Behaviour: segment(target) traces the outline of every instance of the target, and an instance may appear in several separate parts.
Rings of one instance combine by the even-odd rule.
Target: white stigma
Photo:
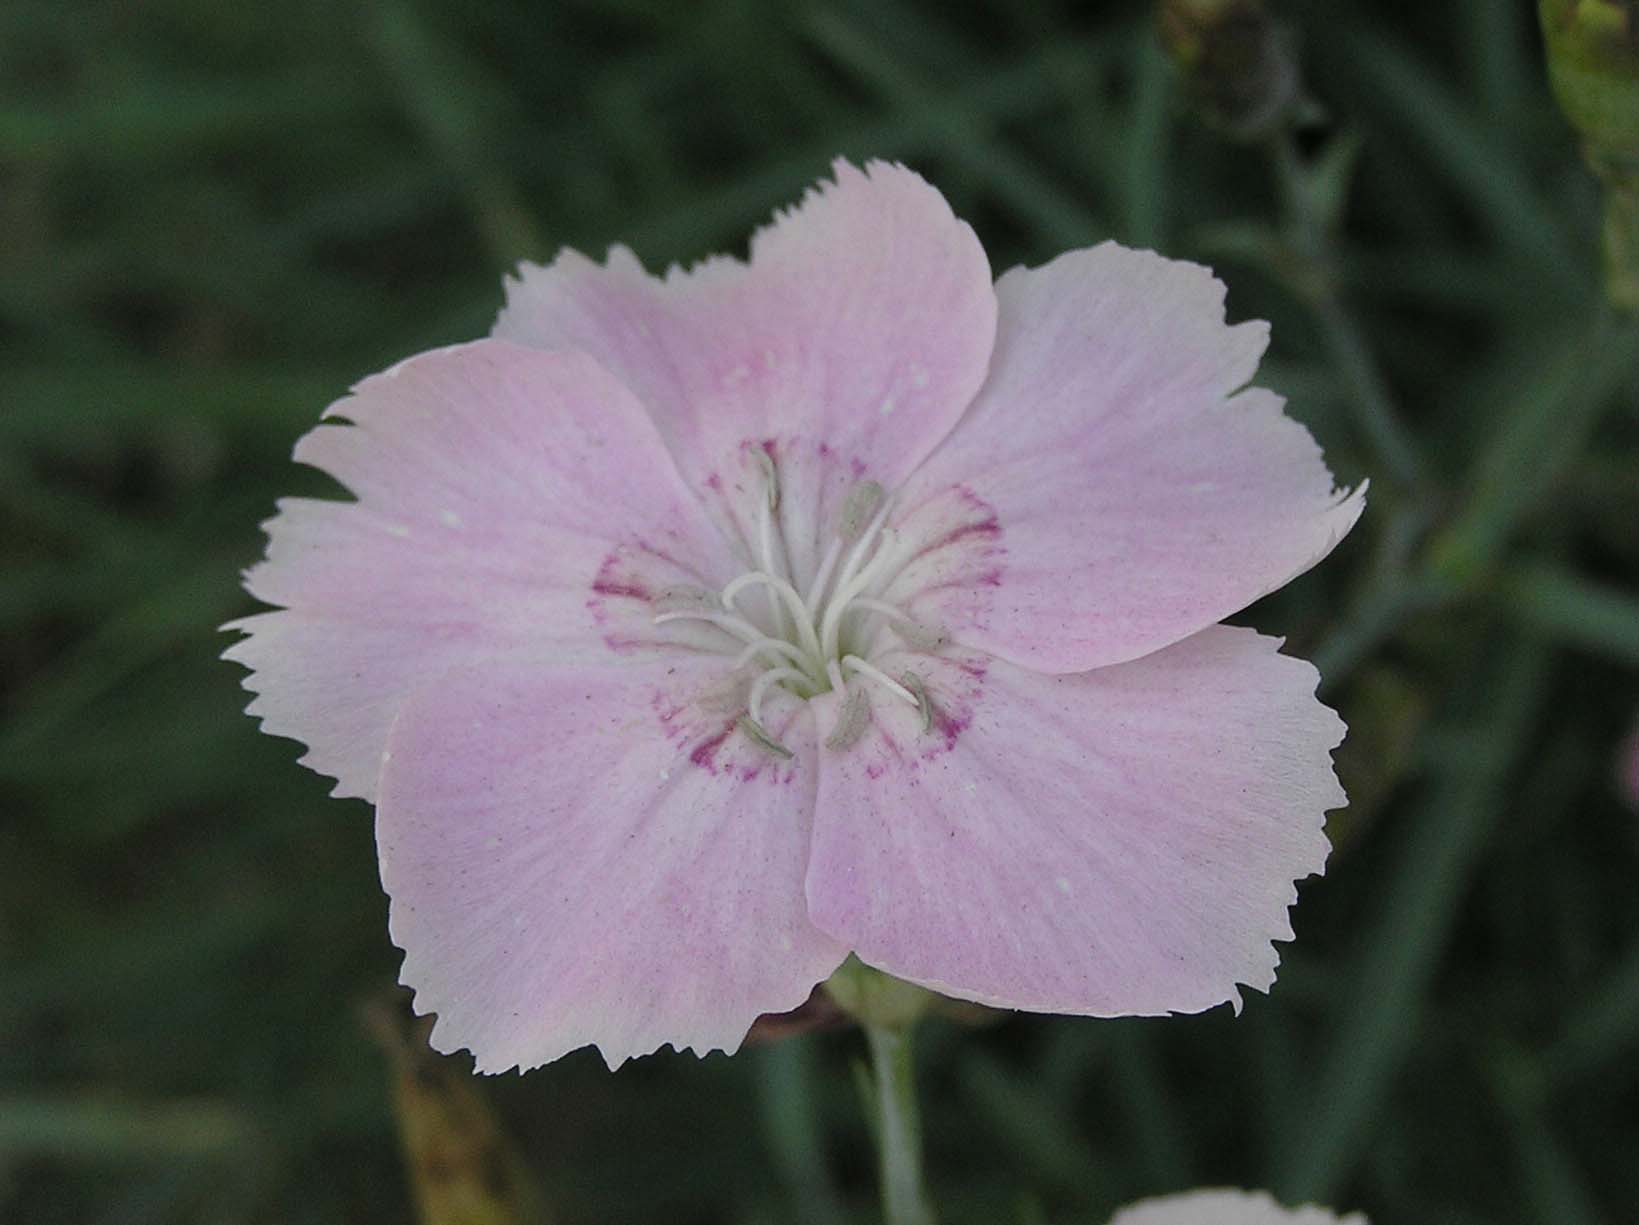
[[[883,597],[909,557],[897,532],[885,526],[892,502],[878,482],[864,480],[847,492],[828,548],[804,587],[792,566],[780,514],[785,497],[772,455],[759,447],[752,452],[762,480],[751,566],[715,594],[702,588],[675,589],[661,594],[655,625],[687,620],[711,625],[735,641],[723,651],[734,671],[755,665],[739,726],[754,743],[779,757],[791,754],[769,731],[762,712],[771,690],[778,686],[804,700],[834,690],[845,694],[837,730],[826,742],[831,749],[845,748],[859,739],[869,718],[869,702],[859,684],[867,682],[922,712],[924,729],[932,721],[927,695],[914,673],[896,679],[872,661],[884,628],[890,628],[901,643],[915,650],[937,649],[945,639]],[[759,588],[763,599],[748,598]]]

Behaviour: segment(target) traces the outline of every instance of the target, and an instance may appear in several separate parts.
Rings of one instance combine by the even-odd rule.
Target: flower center
[[[931,718],[925,691],[913,672],[895,678],[872,661],[886,627],[907,645],[930,650],[943,638],[882,597],[912,554],[895,530],[885,527],[892,501],[877,481],[861,481],[849,490],[827,549],[812,575],[800,582],[777,525],[782,495],[777,467],[766,449],[753,450],[762,476],[752,565],[716,593],[701,587],[678,587],[661,594],[654,625],[690,620],[709,624],[726,633],[732,670],[755,667],[739,726],[760,746],[782,757],[791,753],[769,733],[763,720],[763,703],[776,685],[804,699],[832,691],[848,694],[835,733],[826,741],[829,748],[844,748],[860,738],[870,709],[859,684],[871,684],[922,711],[925,725]]]

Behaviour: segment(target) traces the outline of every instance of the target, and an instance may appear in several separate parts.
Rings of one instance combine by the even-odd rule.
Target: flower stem
[[[885,1225],[935,1225],[936,1219],[924,1185],[921,1128],[915,1092],[911,1047],[911,1028],[865,1023],[864,1028],[871,1054],[877,1102],[877,1137]]]
[[[1270,140],[1271,157],[1286,212],[1290,236],[1302,267],[1295,286],[1314,309],[1329,356],[1346,389],[1356,423],[1388,471],[1407,489],[1429,501],[1431,480],[1428,468],[1401,416],[1380,366],[1336,283],[1334,270],[1335,256],[1330,228],[1336,219],[1320,215],[1290,127],[1282,127]]]

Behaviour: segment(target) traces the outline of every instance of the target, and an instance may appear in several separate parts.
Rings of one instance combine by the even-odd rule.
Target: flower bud
[[[1299,99],[1299,73],[1292,44],[1283,28],[1270,16],[1261,0],[1162,0],[1158,8],[1160,34],[1165,48],[1186,79],[1195,107],[1208,123],[1234,139],[1252,141],[1267,136],[1286,120]]]
[[[1617,306],[1639,309],[1639,0],[1540,0],[1539,9],[1552,87],[1562,109],[1582,138],[1585,159],[1604,185],[1605,205],[1604,238],[1608,295]]]

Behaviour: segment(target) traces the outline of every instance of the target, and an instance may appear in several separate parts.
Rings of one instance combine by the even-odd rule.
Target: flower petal
[[[741,470],[741,447],[766,440],[798,455],[821,445],[858,479],[874,479],[891,488],[911,472],[957,421],[984,379],[994,339],[996,304],[988,262],[977,239],[933,187],[905,167],[873,161],[862,171],[839,159],[834,182],[823,182],[753,238],[749,264],[718,257],[688,272],[674,269],[663,279],[648,276],[632,252],[616,247],[602,266],[568,250],[548,267],[524,265],[495,326],[495,335],[542,347],[586,351],[618,376],[647,405],[690,484],[732,480]],[[796,485],[784,501],[793,513],[813,516],[789,527],[802,540],[829,530],[839,506],[821,471],[781,473]]]
[[[1352,1214],[1340,1218],[1329,1210],[1312,1206],[1293,1209],[1285,1209],[1266,1191],[1249,1192],[1231,1189],[1210,1189],[1152,1198],[1129,1206],[1118,1212],[1109,1225],[1368,1225],[1362,1214]]]
[[[268,557],[245,576],[251,594],[284,610],[250,617],[231,626],[249,633],[225,655],[254,669],[245,686],[259,695],[249,708],[271,732],[307,742],[304,764],[340,780],[335,794],[372,798],[388,726],[398,703],[416,684],[461,661],[547,644],[566,654],[596,654],[652,640],[648,589],[701,581],[698,566],[720,583],[731,562],[640,406],[617,382],[584,355],[550,354],[493,340],[423,354],[364,382],[326,413],[354,424],[322,424],[299,441],[295,458],[329,472],[358,496],[355,502],[286,498],[268,528]]]
[[[378,807],[378,847],[393,940],[406,951],[401,980],[416,989],[418,1010],[440,1014],[431,1041],[441,1051],[470,1047],[483,1071],[531,1068],[594,1042],[612,1067],[668,1042],[700,1052],[735,1049],[758,1014],[794,1009],[842,961],[846,950],[809,924],[801,898],[815,784],[812,715],[793,698],[775,698],[768,724],[793,755],[782,761],[747,739],[711,697],[722,679],[719,662],[677,659],[565,667],[531,660],[498,661],[456,670],[408,700],[392,732]]]
[[[1328,758],[1344,732],[1340,720],[1313,697],[1317,674],[1310,664],[1275,653],[1279,642],[1245,629],[1214,627],[1141,660],[1081,674],[1043,675],[978,655],[879,659],[890,675],[913,671],[928,695],[933,727],[924,733],[919,711],[878,692],[871,731],[849,750],[824,753],[807,894],[813,921],[877,968],[952,996],[1032,1011],[1109,1016],[1193,1012],[1238,999],[1237,983],[1268,989],[1278,960],[1270,941],[1292,938],[1286,909],[1296,900],[1294,880],[1322,870],[1328,849],[1322,813],[1345,802]],[[821,738],[833,736],[839,701],[817,697]]]
[[[1004,554],[996,596],[978,601],[959,583],[930,585],[917,602],[924,618],[945,623],[960,640],[1026,667],[1067,673],[1137,658],[1221,620],[1315,564],[1345,535],[1363,509],[1363,489],[1341,497],[1308,431],[1282,413],[1282,399],[1257,387],[1234,394],[1253,375],[1268,335],[1264,323],[1224,324],[1223,287],[1205,268],[1107,244],[1061,256],[1042,268],[1011,270],[996,284],[1001,310],[991,376],[960,424],[910,482],[900,503],[911,516],[958,519],[975,499],[993,509],[1000,531],[993,545]]]

